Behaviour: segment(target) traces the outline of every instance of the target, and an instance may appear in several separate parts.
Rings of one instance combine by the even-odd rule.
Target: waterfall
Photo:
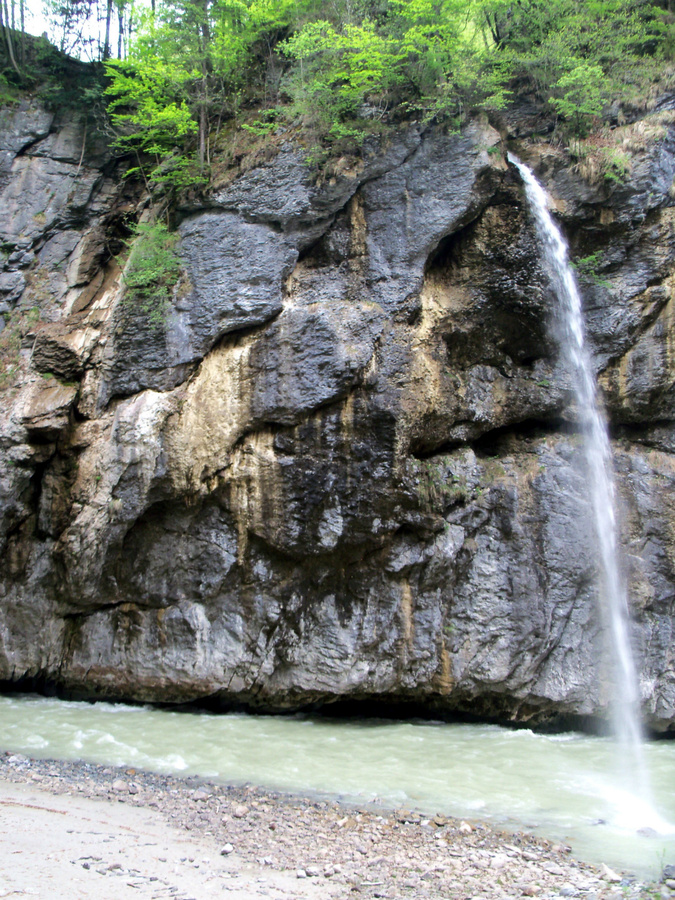
[[[598,548],[600,604],[602,620],[609,637],[609,652],[613,685],[612,717],[615,734],[619,742],[623,773],[633,792],[649,804],[649,786],[643,757],[639,683],[630,641],[627,591],[620,569],[615,507],[615,490],[610,442],[607,428],[600,409],[591,357],[586,343],[581,299],[572,268],[569,262],[567,245],[548,208],[547,195],[531,170],[510,153],[508,158],[521,175],[554,291],[558,299],[561,330],[560,349],[572,377],[579,425],[581,429],[588,482],[588,491]]]

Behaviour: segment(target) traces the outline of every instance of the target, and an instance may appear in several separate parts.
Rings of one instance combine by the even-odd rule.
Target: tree
[[[545,100],[549,100],[558,113],[580,130],[587,128],[591,119],[599,114],[613,94],[627,94],[632,84],[636,86],[647,76],[649,59],[664,42],[663,20],[654,4],[648,0],[589,0],[583,3],[571,0],[487,0],[479,5],[484,31],[503,60],[511,77],[530,82]]]
[[[21,71],[17,62],[14,48],[13,23],[10,24],[10,17],[8,7],[7,0],[0,0],[0,30],[2,30],[4,40],[7,50],[8,58],[14,71],[19,75]],[[12,5],[12,10],[15,8]]]
[[[299,62],[299,68],[295,76],[293,90],[296,100],[316,120],[323,120],[329,135],[339,137],[345,134],[345,121],[357,117],[359,107],[370,93],[384,94],[401,78],[396,68],[401,58],[396,42],[378,32],[372,22],[366,21],[360,25],[347,24],[338,30],[329,21],[319,20],[308,24],[283,44],[283,52]]]
[[[167,0],[139,18],[137,34],[125,61],[111,61],[106,68],[111,80],[108,90],[117,145],[120,149],[149,154],[154,162],[149,180],[175,189],[204,180],[210,160],[209,131],[212,117],[233,106],[234,100],[248,77],[247,66],[253,57],[256,43],[263,34],[269,36],[285,30],[291,12],[308,5],[306,0]],[[196,148],[191,145],[192,137],[196,137]]]
[[[66,54],[93,61],[106,60],[112,55],[114,28],[118,30],[117,55],[121,57],[125,28],[129,27],[131,19],[131,0],[43,0],[45,15],[49,23],[49,32],[54,43]]]
[[[674,51],[672,15],[648,0],[326,0],[159,0],[136,18],[136,29],[125,60],[108,62],[110,108],[119,148],[137,154],[150,182],[176,190],[208,179],[212,124],[237,113],[241,105],[277,107],[248,128],[261,136],[275,129],[282,118],[310,126],[320,142],[355,145],[391,109],[459,123],[470,109],[503,106],[511,91],[527,83],[572,131],[585,132],[613,96],[637,91],[661,58]],[[91,3],[95,0],[61,0],[70,4]]]

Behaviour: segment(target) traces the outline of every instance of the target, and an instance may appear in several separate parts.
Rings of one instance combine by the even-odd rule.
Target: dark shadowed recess
[[[0,694],[37,694],[66,701],[124,703],[130,706],[143,706],[155,709],[169,709],[175,712],[220,714],[237,713],[291,717],[300,716],[311,719],[349,722],[368,721],[405,721],[413,723],[433,723],[479,725],[493,725],[514,730],[528,730],[542,734],[578,732],[589,735],[606,736],[611,735],[611,725],[604,719],[567,714],[554,715],[545,721],[528,722],[524,721],[516,722],[498,713],[499,700],[495,696],[492,713],[487,707],[490,698],[481,698],[479,707],[474,711],[462,709],[451,712],[435,707],[433,701],[424,704],[404,698],[371,698],[318,702],[283,711],[236,702],[215,695],[190,703],[150,703],[131,700],[111,700],[104,695],[93,697],[91,689],[86,693],[66,688],[40,675],[11,682],[0,679]],[[675,732],[648,732],[644,735],[650,740],[675,740]]]
[[[461,447],[470,446],[479,459],[505,455],[516,450],[524,444],[533,443],[547,436],[554,435],[574,435],[580,433],[578,423],[558,417],[547,420],[534,418],[492,429],[472,442],[463,440],[452,441],[428,451],[421,449],[412,451],[412,456],[417,459],[431,459],[437,456],[452,452]]]

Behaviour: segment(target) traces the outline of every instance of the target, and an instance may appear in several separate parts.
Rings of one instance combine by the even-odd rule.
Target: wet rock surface
[[[280,898],[333,897],[435,898],[574,897],[598,900],[668,896],[668,886],[641,882],[628,874],[574,860],[568,848],[523,832],[503,833],[480,823],[460,821],[440,815],[426,818],[409,809],[387,810],[371,804],[366,808],[336,803],[330,799],[293,797],[250,786],[233,786],[89,764],[31,760],[9,752],[0,757],[0,776],[6,795],[11,785],[26,785],[39,792],[40,801],[26,799],[26,804],[49,806],[49,794],[76,804],[88,798],[153,811],[169,825],[174,837],[146,832],[145,864],[130,864],[123,847],[133,848],[135,819],[130,818],[126,835],[108,825],[108,843],[96,844],[93,836],[68,863],[79,871],[82,897],[95,897],[128,884],[142,896],[189,898],[182,881],[188,873],[200,897],[231,895],[242,898],[265,896]],[[12,836],[11,850],[25,866],[28,847]],[[0,791],[0,824],[15,798],[4,799]],[[8,852],[7,832],[0,837],[0,855]],[[89,894],[82,873],[89,873]]]
[[[125,181],[99,141],[33,106],[6,116],[0,208],[5,210],[0,297],[6,367],[0,398],[0,681],[58,688],[78,695],[173,702],[209,697],[217,704],[279,710],[334,702],[416,704],[430,710],[535,722],[607,715],[611,686],[605,669],[583,463],[567,372],[558,355],[556,308],[517,177],[505,162],[499,132],[480,119],[453,135],[412,125],[355,161],[338,160],[333,175],[317,178],[294,146],[175,212],[183,271],[160,323],[126,297],[121,252],[131,219],[153,213],[141,187]],[[633,631],[647,722],[657,732],[675,726],[675,602],[672,282],[675,263],[672,182],[675,165],[674,117],[666,110],[618,131],[633,160],[622,185],[600,176],[540,138],[536,116],[507,115],[502,135],[548,184],[580,270],[589,334],[613,436]]]

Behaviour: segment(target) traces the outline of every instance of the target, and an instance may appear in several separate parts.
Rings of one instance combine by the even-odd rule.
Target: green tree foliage
[[[486,47],[479,27],[481,14],[477,3],[454,0],[390,0],[392,11],[392,26],[400,37],[402,53],[401,69],[414,94],[433,111],[443,108],[460,112],[463,107],[476,105],[501,106],[505,98],[504,87],[505,81],[500,72],[499,62]]]
[[[517,0],[487,0],[482,11],[489,38],[502,57],[511,77],[529,81],[563,118],[571,122],[576,130],[583,131],[613,96],[626,96],[645,83],[664,49],[668,27],[660,9],[645,0],[587,0],[583,4],[573,0]]]
[[[288,84],[288,89],[301,110],[322,126],[332,138],[344,137],[348,131],[345,121],[357,121],[360,107],[369,96],[377,95],[382,102],[400,82],[401,74],[397,67],[401,58],[399,44],[386,34],[379,33],[371,20],[358,25],[346,23],[339,31],[330,21],[320,20],[309,23],[282,44],[282,51],[299,64]],[[353,128],[353,137],[358,132]]]
[[[169,51],[118,62],[114,68],[115,75],[111,86],[106,91],[112,98],[109,108],[119,150],[133,151],[139,165],[134,168],[144,170],[140,160],[150,160],[150,176],[158,185],[170,181],[177,189],[198,178],[193,160],[182,152],[189,138],[197,132],[197,127],[189,100],[194,78],[185,68],[175,63]]]
[[[233,114],[241,91],[247,85],[252,72],[264,67],[264,57],[274,53],[279,36],[287,34],[292,19],[308,2],[297,0],[165,0],[154,10],[147,10],[139,20],[136,39],[126,60],[112,60],[106,65],[110,81],[108,92],[118,148],[148,155],[153,162],[149,180],[170,189],[201,182],[210,161],[210,134],[212,122]]]
[[[405,114],[459,122],[471,108],[501,107],[513,91],[527,87],[545,101],[570,131],[583,135],[611,100],[639,92],[673,48],[673,25],[665,4],[639,0],[325,0],[156,0],[156,6],[137,16],[136,35],[126,59],[108,62],[110,110],[119,148],[137,154],[150,182],[170,191],[208,179],[212,137],[225,119],[240,117],[257,136],[271,133],[280,123],[309,125],[323,142],[355,145],[381,120]],[[263,108],[256,122],[246,123],[246,108]]]

